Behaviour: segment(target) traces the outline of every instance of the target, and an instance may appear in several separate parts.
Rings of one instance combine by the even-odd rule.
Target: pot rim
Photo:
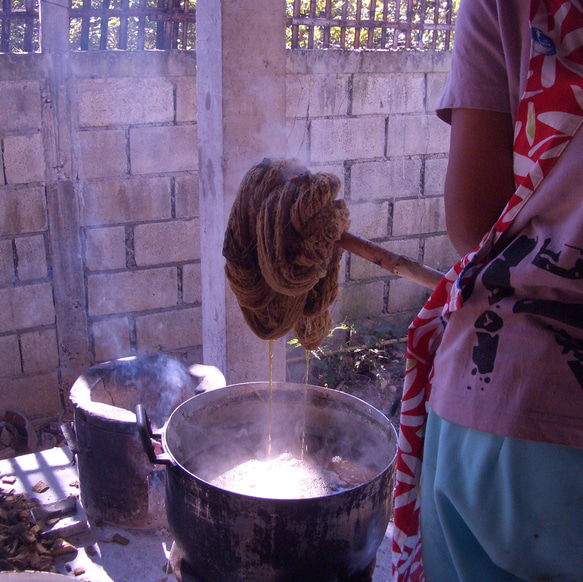
[[[305,502],[339,495],[348,494],[381,478],[388,471],[393,469],[397,456],[397,446],[398,434],[391,420],[376,408],[365,401],[355,396],[329,388],[315,385],[284,382],[272,382],[273,389],[284,387],[307,389],[312,389],[325,394],[334,394],[335,398],[353,403],[360,409],[366,408],[366,413],[382,424],[386,425],[390,436],[389,442],[395,442],[394,454],[384,468],[370,479],[351,488],[332,493],[328,495],[300,498],[282,499],[257,496],[235,492],[213,484],[185,468],[176,458],[168,445],[167,436],[168,429],[174,418],[180,414],[182,409],[195,399],[212,401],[219,400],[224,390],[247,386],[251,389],[260,386],[264,387],[269,385],[269,381],[254,381],[233,384],[218,388],[212,391],[193,396],[182,403],[173,411],[161,430],[162,449],[169,459],[168,466],[180,470],[197,481],[216,490],[231,495],[274,502]]]

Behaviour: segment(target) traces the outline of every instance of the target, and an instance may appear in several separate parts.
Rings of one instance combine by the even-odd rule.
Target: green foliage
[[[310,382],[330,388],[336,388],[341,385],[353,383],[359,378],[366,377],[374,381],[383,376],[383,372],[390,359],[385,346],[388,339],[394,337],[394,330],[390,324],[383,320],[379,320],[372,328],[356,323],[342,323],[332,329],[323,345],[310,352]],[[293,339],[287,343],[292,348],[301,347],[297,339]]]

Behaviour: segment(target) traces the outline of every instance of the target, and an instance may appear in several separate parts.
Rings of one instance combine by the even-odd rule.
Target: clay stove
[[[88,515],[105,522],[132,528],[148,529],[162,527],[167,525],[164,501],[164,471],[152,466],[143,449],[138,432],[134,410],[138,403],[147,406],[155,429],[161,429],[173,410],[181,403],[199,393],[226,385],[222,372],[212,366],[195,365],[187,367],[176,359],[163,355],[145,355],[118,359],[88,368],[74,383],[69,396],[74,407],[74,425],[64,425],[63,431],[77,459],[81,502]]]

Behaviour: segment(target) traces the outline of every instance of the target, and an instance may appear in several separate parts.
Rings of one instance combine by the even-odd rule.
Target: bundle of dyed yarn
[[[229,217],[223,247],[223,255],[226,259],[225,272],[230,286],[235,295],[247,323],[259,338],[269,340],[279,339],[293,329],[300,343],[308,350],[315,349],[329,332],[331,321],[329,309],[338,292],[338,275],[342,249],[335,244],[349,225],[349,213],[344,200],[336,200],[341,181],[332,174],[311,172],[296,160],[275,160],[265,159],[248,171],[242,181]]]

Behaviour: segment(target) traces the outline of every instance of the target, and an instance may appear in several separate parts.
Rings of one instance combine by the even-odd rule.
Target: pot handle
[[[157,464],[172,465],[172,462],[166,453],[157,454],[154,448],[153,440],[160,443],[161,435],[153,433],[150,421],[146,411],[142,404],[138,404],[135,410],[138,432],[145,452],[149,460],[153,464]]]

